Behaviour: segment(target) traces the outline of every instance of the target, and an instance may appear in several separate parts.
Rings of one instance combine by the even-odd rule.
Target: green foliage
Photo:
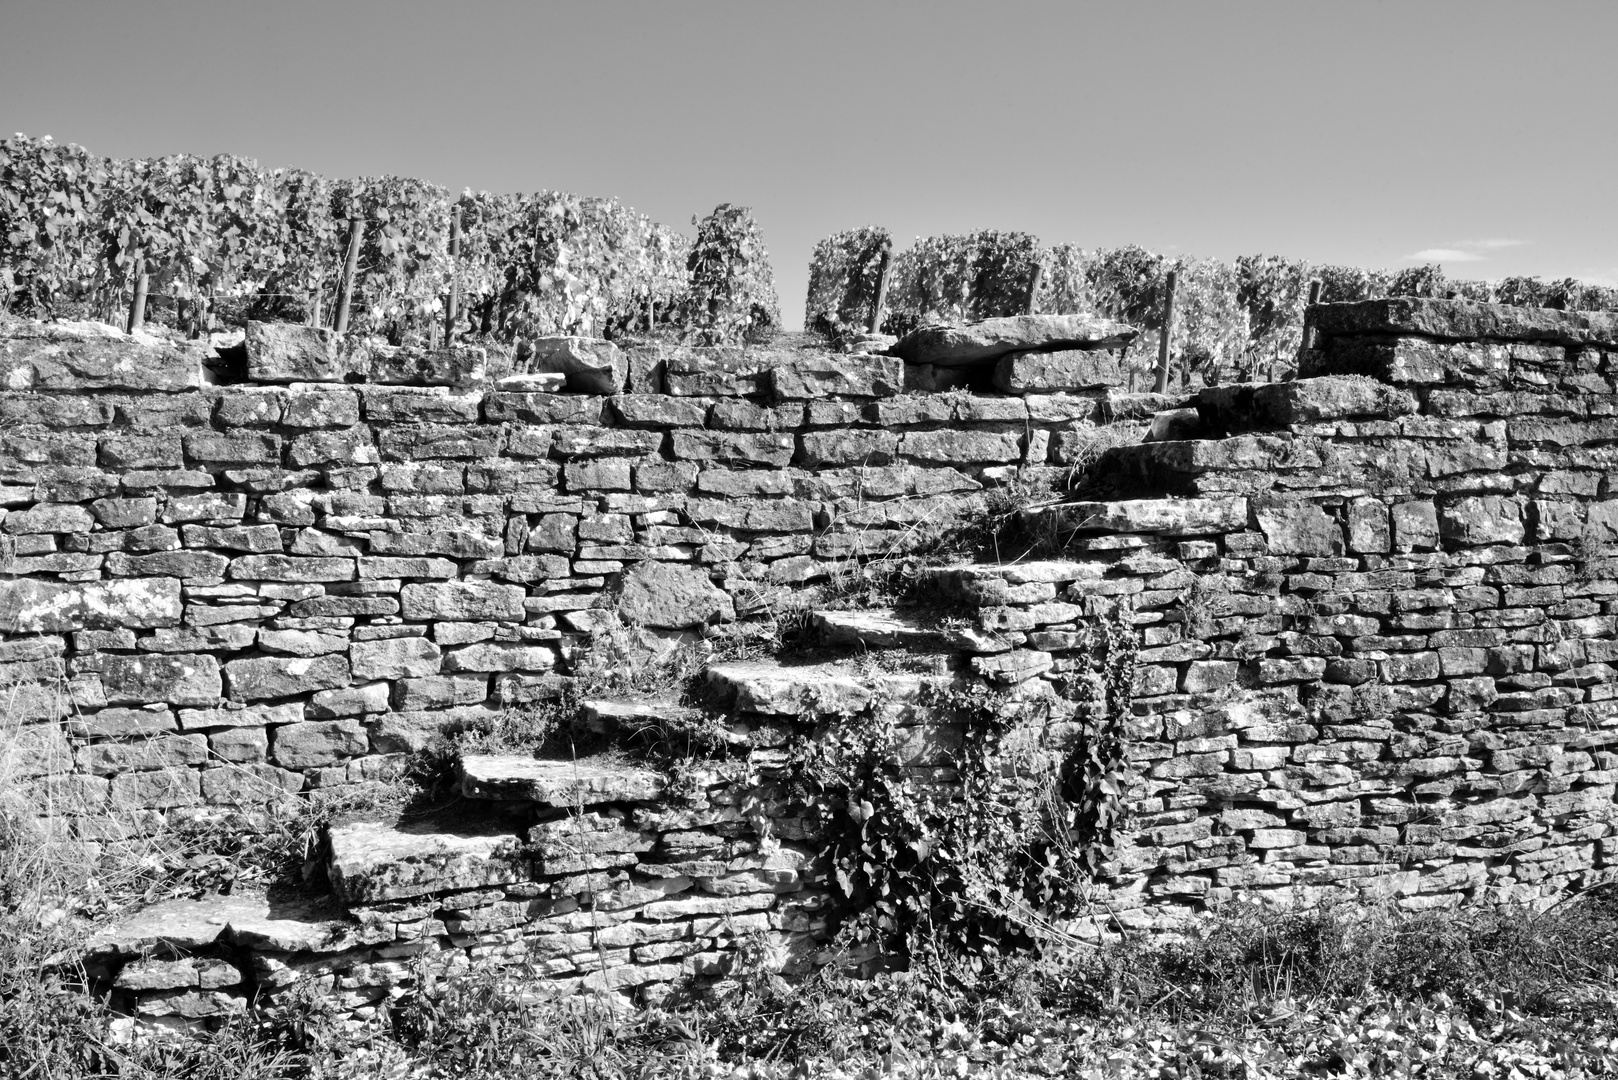
[[[1073,673],[1062,688],[1068,709],[1054,710],[1050,698],[1017,698],[979,683],[929,691],[922,701],[933,724],[961,732],[960,748],[952,754],[953,779],[910,761],[916,732],[900,725],[902,713],[880,700],[800,741],[792,752],[792,773],[799,798],[817,812],[836,891],[847,905],[842,938],[940,969],[947,957],[951,979],[972,982],[1006,953],[1027,948],[1048,936],[1058,922],[1086,909],[1090,881],[1113,853],[1127,781],[1122,727],[1134,668],[1134,634],[1120,616],[1103,620],[1091,634],[1088,669]],[[1071,750],[1059,751],[1044,744],[1047,723],[1070,712],[1085,732]]]
[[[761,232],[748,207],[721,204],[705,218],[692,220],[698,231],[686,260],[689,273],[688,329],[697,341],[708,345],[767,341],[780,326],[781,318],[768,254]]]
[[[892,241],[888,230],[878,227],[865,227],[836,233],[818,242],[811,258],[804,326],[833,337],[867,329],[876,302],[883,256],[891,253]]]
[[[385,333],[394,341],[414,340],[438,327],[452,276],[460,284],[467,322],[458,332],[509,340],[520,335],[566,333],[612,335],[642,328],[650,305],[676,327],[687,314],[689,240],[612,201],[548,191],[523,196],[465,192],[455,200],[437,186],[406,177],[372,177],[332,182],[300,170],[264,170],[251,160],[229,156],[116,160],[20,135],[0,142],[0,308],[55,318],[68,313],[116,319],[138,273],[148,273],[152,306],[184,312],[186,325],[198,331],[223,299],[241,299],[250,317],[331,320],[341,282],[350,215],[364,221],[351,327],[358,332]],[[779,322],[768,261],[750,214],[723,208],[712,218],[705,257],[691,266],[704,279],[703,334],[762,333]],[[461,257],[452,265],[447,249],[452,212],[462,221]]]
[[[1038,239],[1027,233],[982,230],[968,234],[917,238],[914,246],[894,259],[891,271],[888,313],[883,328],[886,333],[903,333],[928,320],[963,321],[1025,313],[1032,276],[1042,257]]]
[[[69,299],[91,288],[102,272],[99,257],[100,205],[108,183],[107,162],[72,144],[59,146],[48,138],[34,140],[18,135],[0,142],[0,294],[1,306],[44,315],[53,314],[60,299]]]

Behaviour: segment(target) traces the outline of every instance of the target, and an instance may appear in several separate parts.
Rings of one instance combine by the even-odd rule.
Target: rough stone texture
[[[901,338],[889,351],[908,362],[949,367],[990,360],[1017,352],[1126,346],[1140,331],[1126,324],[1090,315],[1024,315],[983,320],[963,326],[922,327]]]
[[[200,388],[204,350],[190,343],[178,343],[144,334],[129,336],[108,325],[90,322],[49,324],[26,322],[5,325],[0,341],[0,388],[11,391],[71,391],[94,390],[182,391]]]
[[[457,889],[471,889],[520,881],[525,878],[527,858],[516,835],[494,832],[453,832],[370,823],[334,826],[330,831],[331,853],[328,872],[338,898],[351,904],[392,900]]]
[[[733,617],[733,605],[728,595],[714,585],[707,571],[661,562],[644,562],[625,574],[619,606],[625,620],[635,625],[669,629],[682,629],[704,624],[718,618]]]
[[[907,768],[946,770],[963,734],[934,713],[935,692],[993,682],[1024,703],[1029,739],[1059,758],[1080,731],[1058,690],[1090,676],[1104,615],[1134,628],[1126,830],[1094,884],[1116,925],[1143,928],[1205,903],[1375,899],[1410,911],[1486,899],[1543,903],[1618,875],[1606,841],[1615,813],[1618,639],[1611,582],[1618,509],[1611,487],[1618,398],[1596,317],[1564,313],[1488,314],[1491,338],[1423,336],[1482,316],[1423,302],[1410,314],[1329,322],[1304,362],[1333,377],[1208,389],[1184,398],[1094,390],[1010,396],[977,392],[987,368],[931,382],[957,392],[885,394],[895,360],[790,349],[635,349],[633,394],[608,395],[427,387],[242,385],[150,392],[85,386],[0,393],[0,671],[13,681],[14,773],[26,793],[80,813],[87,839],[110,810],[154,824],[261,815],[268,799],[384,781],[440,736],[573,691],[602,635],[651,655],[708,636],[746,635],[817,582],[891,554],[1017,479],[1061,479],[1101,422],[1183,409],[1198,419],[1163,441],[1108,450],[1081,500],[1030,509],[1023,522],[1051,545],[1042,556],[939,568],[915,584],[927,610],[820,612],[809,630],[827,650],[887,650],[893,663],[833,659],[712,665],[704,681],[727,720],[713,738],[749,760],[749,778],[694,768],[673,795],[633,757],[634,742],[691,720],[669,701],[592,701],[583,722],[630,749],[611,762],[470,764],[463,820],[427,833],[504,839],[510,851],[481,862],[421,836],[345,848],[357,880],[426,891],[310,909],[279,898],[236,910],[237,897],[162,916],[175,941],[104,952],[97,978],[121,1010],[179,1021],[316,988],[357,1017],[414,983],[416,954],[438,975],[493,957],[536,965],[561,991],[721,980],[741,934],[764,934],[796,973],[823,962],[829,894],[815,860],[817,822],[781,796],[787,749],[829,725],[891,719]],[[460,869],[435,877],[428,847]],[[123,968],[143,950],[165,968]]]
[[[1014,394],[1045,393],[1102,388],[1119,385],[1124,379],[1118,355],[1114,352],[1099,349],[1012,353],[1001,357],[995,369],[994,384],[999,390]]]
[[[248,322],[244,339],[249,378],[255,381],[277,383],[304,382],[342,382],[350,370],[348,358],[340,355],[336,335],[330,329],[284,323]]]
[[[465,757],[462,762],[462,791],[468,798],[515,800],[525,800],[558,807],[654,800],[663,790],[667,781],[656,772],[610,761],[544,761],[509,755],[480,755]]]

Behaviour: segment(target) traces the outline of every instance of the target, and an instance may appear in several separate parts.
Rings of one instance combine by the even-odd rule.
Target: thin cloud
[[[1430,248],[1418,251],[1404,257],[1405,261],[1426,262],[1469,262],[1482,261],[1485,257],[1477,253],[1455,248]]]
[[[1450,246],[1424,249],[1404,257],[1404,261],[1461,263],[1482,261],[1489,258],[1488,253],[1524,245],[1524,241],[1506,238],[1487,238],[1485,239],[1455,242]]]

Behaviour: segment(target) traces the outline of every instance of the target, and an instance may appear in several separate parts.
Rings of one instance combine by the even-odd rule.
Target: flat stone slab
[[[425,895],[437,892],[520,882],[530,877],[530,865],[518,837],[508,832],[480,831],[450,832],[436,826],[366,822],[335,826],[330,831],[331,852],[327,872],[338,898],[351,905]]]
[[[1140,330],[1128,324],[1091,315],[1026,315],[982,320],[962,326],[936,326],[919,328],[899,340],[889,351],[910,363],[925,363],[949,367],[996,359],[1009,353],[1122,347],[1135,338]]]
[[[884,649],[897,648],[923,650],[935,650],[964,647],[959,636],[890,610],[870,610],[866,611],[814,611],[811,617],[822,641],[827,645]]]
[[[1375,334],[1382,335],[1415,335],[1448,340],[1538,341],[1565,344],[1618,344],[1618,312],[1580,312],[1414,297],[1400,297],[1350,303],[1319,305],[1309,310],[1310,322],[1322,336]]]
[[[201,387],[203,362],[211,351],[197,344],[174,342],[141,332],[130,336],[107,324],[91,322],[40,323],[30,322],[8,323],[0,340],[0,390],[115,390],[182,391]]]
[[[177,899],[162,902],[124,916],[93,934],[85,946],[86,957],[94,959],[132,957],[156,953],[205,948],[222,938],[233,919],[255,917],[264,910],[265,898],[256,894],[195,899]]]
[[[1167,536],[1196,536],[1237,531],[1246,527],[1248,520],[1248,499],[1241,497],[1198,499],[1149,499],[1108,502],[1076,502],[1053,505],[1028,512],[1027,520],[1034,528],[1049,527],[1062,531],[1149,533]]]
[[[657,772],[603,759],[571,761],[544,761],[518,755],[472,755],[461,759],[462,792],[468,798],[535,802],[558,807],[620,802],[644,802],[656,799],[666,787],[666,779]]]
[[[862,711],[879,695],[888,701],[914,701],[927,677],[919,674],[874,673],[857,675],[836,664],[783,665],[769,661],[717,664],[706,669],[706,681],[740,713],[811,717],[819,715],[850,714]]]

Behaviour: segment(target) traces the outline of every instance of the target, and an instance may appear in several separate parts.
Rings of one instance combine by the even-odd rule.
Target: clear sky
[[[766,235],[789,327],[801,321],[809,255],[816,240],[843,227],[884,224],[904,246],[914,236],[988,228],[1030,230],[1047,243],[1140,244],[1163,252],[1230,258],[1250,251],[1378,267],[1436,258],[1452,276],[1574,276],[1618,284],[1618,80],[1612,70],[1618,2],[1264,2],[1172,0],[1127,3],[1043,2],[536,2],[532,0],[0,0],[0,128],[71,141],[112,156],[231,152],[338,176],[394,172],[449,186],[517,192],[547,187],[615,197],[679,230],[722,201],[752,205]]]

